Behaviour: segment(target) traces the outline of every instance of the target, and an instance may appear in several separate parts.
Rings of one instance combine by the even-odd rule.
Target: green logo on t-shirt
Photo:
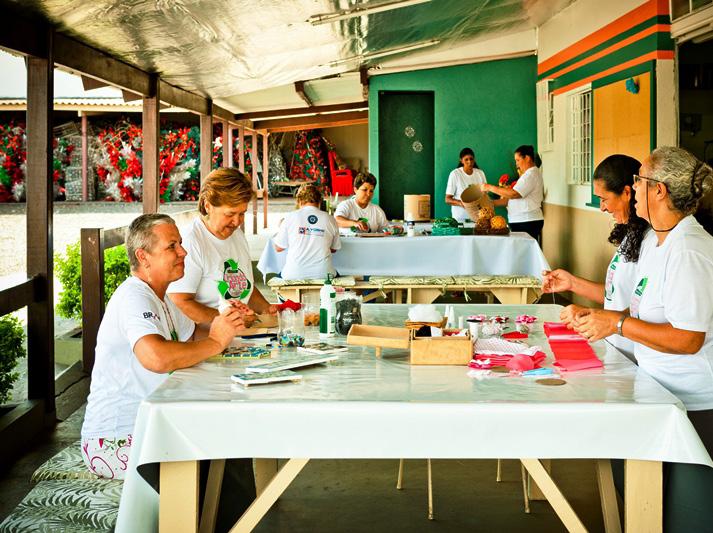
[[[637,286],[635,290],[635,295],[640,296],[642,296],[644,291],[647,284],[648,278],[646,277],[641,279]]]
[[[238,263],[234,259],[229,259],[224,262],[223,279],[218,282],[218,289],[221,296],[226,300],[234,298],[243,299],[247,297],[250,293],[251,287],[251,283],[243,271],[239,267]]]

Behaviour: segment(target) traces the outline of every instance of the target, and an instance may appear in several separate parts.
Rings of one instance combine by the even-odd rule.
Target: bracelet
[[[618,335],[622,336],[623,338],[623,330],[622,332],[623,325],[628,316],[624,314],[622,314],[616,325]]]

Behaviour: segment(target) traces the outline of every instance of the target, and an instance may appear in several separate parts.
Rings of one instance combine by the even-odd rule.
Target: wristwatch
[[[623,333],[622,328],[625,321],[628,317],[628,315],[624,314],[622,314],[616,325],[618,335],[623,336],[624,336]]]

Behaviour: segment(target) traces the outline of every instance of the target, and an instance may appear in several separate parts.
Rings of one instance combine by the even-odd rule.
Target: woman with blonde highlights
[[[287,249],[287,256],[285,265],[280,276],[285,279],[318,279],[326,277],[328,273],[334,275],[335,271],[332,265],[332,253],[336,252],[341,246],[337,221],[330,215],[318,208],[322,200],[322,195],[316,186],[312,184],[303,184],[298,190],[296,197],[298,202],[298,209],[288,214],[283,221],[274,240],[275,249],[279,252]]]
[[[256,313],[276,312],[275,306],[269,304],[259,291],[254,289],[253,273],[248,243],[241,229],[248,206],[254,195],[251,181],[234,168],[221,168],[210,173],[201,185],[198,207],[202,216],[194,221],[188,229],[182,232],[183,246],[188,253],[185,262],[185,274],[182,279],[171,284],[168,290],[171,298],[184,313],[197,323],[210,322],[218,313],[219,307],[224,301],[238,307],[247,306]]]

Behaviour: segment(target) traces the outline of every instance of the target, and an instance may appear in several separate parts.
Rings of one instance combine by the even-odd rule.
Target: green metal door
[[[380,91],[379,97],[379,203],[390,219],[403,219],[403,195],[408,194],[431,194],[431,214],[433,213],[434,175],[434,99],[433,92],[402,92]]]

